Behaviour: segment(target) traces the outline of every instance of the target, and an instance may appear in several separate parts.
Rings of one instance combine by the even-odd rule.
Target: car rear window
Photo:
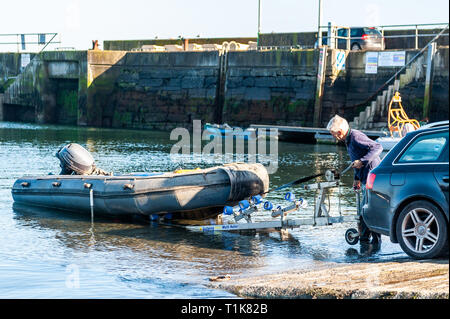
[[[443,152],[446,147],[448,143],[449,135],[448,131],[419,136],[406,150],[401,156],[397,163],[420,163],[437,162],[441,162],[445,160]]]
[[[357,28],[355,29],[351,29],[350,32],[350,36],[353,37],[358,37],[362,35],[363,34],[363,30],[361,28]]]
[[[364,28],[364,32],[365,34],[374,35],[381,35],[381,34],[377,29],[373,28]]]

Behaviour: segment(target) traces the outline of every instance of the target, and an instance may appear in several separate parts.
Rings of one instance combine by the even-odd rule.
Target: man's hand
[[[361,186],[361,182],[358,180],[354,180],[353,185],[353,189],[355,190],[359,190]]]
[[[359,168],[363,167],[363,163],[359,160],[355,160],[352,164],[352,168],[361,169]]]

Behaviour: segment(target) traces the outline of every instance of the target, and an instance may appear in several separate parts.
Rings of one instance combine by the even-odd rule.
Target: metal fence
[[[375,28],[383,35],[383,42],[381,50],[400,49],[419,49],[426,45],[426,43],[446,27],[447,23],[433,23],[429,24],[388,25],[372,26],[366,26],[369,28]],[[317,32],[299,32],[279,33],[261,34],[258,50],[287,50],[310,49],[318,47],[317,34]],[[333,42],[337,44],[339,49],[351,49],[352,40],[361,39],[361,37],[351,37],[349,33],[344,37],[337,34],[338,29],[351,29],[357,27],[343,26],[335,26],[329,25],[319,27],[324,41],[328,42],[329,34],[334,34]],[[448,29],[437,41],[437,45],[449,45]]]
[[[373,26],[367,28],[373,28],[381,32],[383,44],[382,44],[381,50],[393,48],[388,46],[387,47],[386,42],[392,39],[414,39],[414,45],[409,45],[407,41],[402,41],[402,49],[419,49],[420,45],[420,40],[422,39],[426,41],[434,37],[444,29],[448,29],[448,23],[434,23],[432,24],[419,24],[397,25],[391,25]],[[319,31],[323,33],[326,29],[326,36],[322,37],[327,40],[327,45],[332,48],[337,48],[338,40],[345,40],[346,45],[344,49],[350,50],[351,46],[352,40],[359,40],[363,38],[359,37],[350,37],[350,30],[355,27],[330,25],[330,23],[326,26],[320,26]],[[339,30],[347,30],[347,36],[337,36]],[[442,37],[447,37],[446,43],[444,44],[448,45],[448,31],[440,36]],[[387,35],[386,33],[391,33],[391,35]],[[314,45],[317,47],[318,43]]]
[[[47,46],[61,43],[61,41],[55,40],[57,33],[18,33],[16,34],[0,34],[0,51],[5,52],[5,51],[14,52],[38,52],[43,50]]]

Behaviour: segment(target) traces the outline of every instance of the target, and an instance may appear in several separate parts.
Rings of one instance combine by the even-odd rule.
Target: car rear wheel
[[[447,223],[445,218],[437,207],[426,201],[416,201],[407,205],[400,214],[396,226],[397,238],[402,249],[410,256],[417,259],[425,259],[437,257],[444,253],[448,246],[447,231]]]
[[[355,43],[351,46],[351,50],[354,51],[361,50],[361,47],[356,43]]]

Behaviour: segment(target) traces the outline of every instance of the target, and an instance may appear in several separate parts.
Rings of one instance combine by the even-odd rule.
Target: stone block
[[[188,96],[191,98],[205,98],[206,96],[206,90],[203,88],[191,88],[193,89],[188,89]]]
[[[202,88],[204,84],[204,79],[201,77],[183,77],[181,83],[181,88],[186,89],[198,88]]]
[[[313,92],[306,90],[297,90],[295,93],[295,100],[309,100],[313,98],[314,98],[314,92]]]
[[[250,74],[251,76],[262,77],[276,77],[277,75],[277,69],[273,68],[268,68],[270,67],[265,68],[259,67],[261,68],[255,68],[251,69]]]
[[[229,77],[226,82],[225,84],[227,88],[232,89],[240,87],[242,87],[242,78],[240,77]]]
[[[207,88],[215,88],[217,84],[218,80],[218,77],[216,76],[208,76],[204,78],[204,87]]]
[[[254,86],[257,87],[276,87],[276,79],[275,77],[267,76],[265,77],[258,77],[254,78]]]
[[[252,87],[250,88],[246,88],[245,91],[244,98],[247,100],[270,100],[271,96],[271,90],[268,88]]]
[[[216,97],[216,91],[217,91],[215,87],[213,88],[207,89],[206,92],[206,98],[208,98],[215,99]]]
[[[229,67],[227,71],[227,75],[230,77],[243,77],[251,75],[252,70],[249,68],[230,67]]]
[[[249,87],[253,87],[255,84],[255,78],[253,77],[246,77],[242,79],[242,86]]]
[[[246,90],[244,87],[240,87],[238,88],[233,88],[229,89],[227,88],[225,95],[226,98],[243,98]]]
[[[148,87],[150,88],[159,87],[163,84],[163,80],[161,79],[142,79],[138,81],[139,85],[147,88]]]

